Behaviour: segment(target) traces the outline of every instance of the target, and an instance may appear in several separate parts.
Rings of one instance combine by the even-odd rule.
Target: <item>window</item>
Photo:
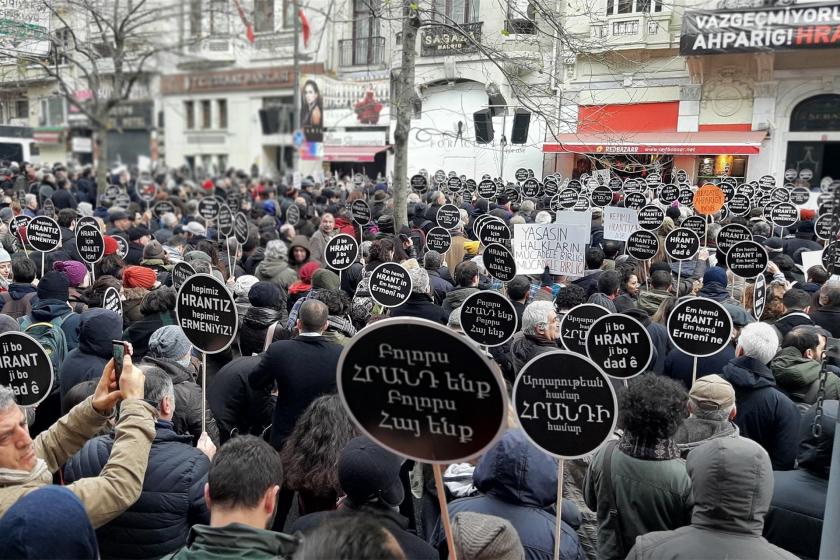
[[[201,35],[202,31],[202,0],[190,0],[189,17],[189,32],[192,37],[197,37]]]
[[[255,32],[272,32],[275,30],[274,19],[274,0],[254,0],[254,26]]]
[[[654,13],[661,12],[663,7],[663,0],[607,0],[606,15],[614,15],[636,13]]]
[[[211,118],[211,100],[202,100],[201,103],[202,125],[202,129],[208,129],[212,127]]]
[[[211,0],[210,9],[210,33],[214,35],[218,34],[225,35],[229,34],[230,31],[229,26],[228,2],[225,0]]]
[[[186,128],[189,130],[195,129],[194,101],[184,101],[184,107],[186,118]]]
[[[354,14],[353,15],[353,39],[373,37],[379,35],[379,21],[370,0],[354,0],[353,5]]]
[[[27,99],[20,100],[15,100],[15,117],[22,119],[24,118],[29,119],[29,103]]]
[[[72,47],[72,35],[70,29],[66,28],[55,30],[52,48],[53,50],[53,60],[55,64],[60,65],[67,64],[68,60],[66,54]]]
[[[226,99],[221,99],[217,101],[218,105],[219,129],[226,129],[228,125],[227,103]]]
[[[506,23],[506,28],[509,33],[520,34],[534,34],[536,30],[535,24],[536,10],[535,6],[528,0],[510,0],[508,6],[508,19]]]
[[[283,19],[282,26],[286,29],[290,29],[294,27],[294,4],[293,0],[283,0]]]
[[[64,124],[64,98],[60,96],[54,96],[45,99],[41,99],[40,105],[39,126],[59,126]]]
[[[228,156],[226,155],[216,155],[217,159],[219,168],[221,173],[224,173],[227,169]]]
[[[464,24],[478,21],[478,14],[479,4],[478,0],[434,0],[434,8],[433,19],[439,22],[453,24]]]

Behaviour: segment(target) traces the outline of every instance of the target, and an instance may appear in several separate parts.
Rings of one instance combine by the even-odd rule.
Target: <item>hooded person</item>
[[[260,281],[271,281],[283,290],[284,296],[288,289],[298,278],[297,268],[292,268],[289,264],[289,251],[283,242],[275,239],[268,242],[265,249],[265,254],[263,259],[256,267],[254,274]],[[285,309],[285,296],[283,303]]]
[[[312,260],[308,262],[301,267],[298,273],[299,279],[290,286],[288,291],[287,308],[289,311],[299,299],[304,299],[312,288],[312,279],[314,274],[320,267],[320,262]]]
[[[175,413],[172,420],[176,433],[192,435],[194,446],[202,434],[202,388],[194,381],[198,373],[191,359],[192,346],[180,326],[168,325],[157,330],[150,336],[148,352],[142,363],[150,363],[159,367],[172,378],[175,394]],[[219,433],[211,410],[208,406],[205,410],[206,431],[215,444],[219,445]]]
[[[246,274],[238,277],[234,284],[233,291],[235,300],[235,304],[237,308],[239,317],[242,318],[250,307],[250,303],[248,295],[251,288],[259,281],[255,276]]]
[[[29,314],[19,319],[23,331],[34,323],[50,323],[54,326],[59,326],[64,334],[68,351],[74,349],[78,346],[78,329],[80,321],[80,315],[73,312],[68,303],[69,297],[69,283],[65,275],[56,271],[49,271],[41,278],[36,288],[38,301],[32,304]]]
[[[141,266],[128,266],[123,271],[123,312],[125,327],[129,326],[133,322],[138,321],[142,319],[143,315],[140,310],[140,306],[143,300],[150,291],[160,286],[156,272],[149,268]]]
[[[797,557],[768,542],[762,535],[765,518],[771,503],[774,482],[770,458],[761,446],[747,438],[734,437],[714,439],[689,453],[685,466],[691,479],[694,504],[690,525],[673,530],[652,532],[638,537],[626,560],[660,559],[731,558],[792,559]],[[803,534],[795,534],[798,540],[804,538]]]
[[[249,356],[260,353],[266,349],[266,338],[268,329],[277,322],[271,340],[288,338],[289,331],[284,328],[287,315],[284,307],[280,307],[282,303],[281,292],[280,288],[271,282],[262,281],[255,284],[249,289],[248,296],[250,305],[241,322],[241,327],[239,331],[239,345],[242,356]]]
[[[727,288],[728,284],[727,273],[725,269],[715,266],[707,270],[703,276],[703,286],[696,296],[714,300],[720,303],[732,303],[739,304],[739,302],[731,297],[730,293]]]
[[[825,400],[820,421],[821,428],[819,435],[814,435],[814,425],[816,421],[816,406],[812,406],[804,415],[800,424],[801,441],[795,470],[773,472],[774,486],[772,498],[764,527],[764,536],[772,543],[802,558],[819,558],[834,439],[838,413],[838,400]]]
[[[312,260],[309,239],[303,235],[296,235],[293,239],[289,246],[287,255],[289,266],[298,274],[303,266]]]
[[[141,302],[139,307],[142,317],[139,321],[134,321],[124,330],[123,339],[132,343],[134,360],[141,360],[148,351],[149,340],[152,334],[164,326],[176,324],[175,310],[177,299],[177,291],[171,287],[162,286],[147,293]]]
[[[88,288],[90,279],[87,268],[83,263],[73,260],[53,262],[53,270],[60,272],[67,277],[69,285],[69,298],[68,302],[71,306],[74,312],[81,313],[88,309],[88,303],[86,298],[78,288]]]
[[[100,308],[93,308],[81,314],[79,324],[79,340],[78,347],[68,353],[62,364],[58,377],[60,392],[62,400],[70,389],[79,383],[100,378],[104,367],[113,356],[112,340],[122,340],[123,323],[122,318],[113,311]]]
[[[39,560],[45,558],[68,558],[94,560],[99,559],[99,553],[96,535],[83,505],[73,492],[61,486],[46,486],[28,494],[17,501],[0,520],[0,533],[3,537],[0,541],[0,557],[7,559],[24,559]]]
[[[157,273],[158,281],[162,284],[168,284],[168,280],[172,269],[175,266],[170,262],[169,255],[160,242],[153,240],[146,244],[143,249],[142,260],[139,265],[152,269]]]
[[[549,560],[553,558],[556,524],[556,515],[548,509],[556,505],[557,471],[557,461],[531,444],[521,429],[514,429],[506,432],[479,460],[473,473],[473,483],[478,491],[476,495],[455,500],[449,503],[449,516],[452,521],[460,514],[468,512],[498,517],[510,522],[517,533],[527,560]],[[564,500],[561,507],[560,558],[564,560],[581,560],[585,557],[576,531],[581,521],[579,510],[571,502]],[[439,520],[429,540],[439,551],[441,558],[447,558],[447,544],[442,526]]]

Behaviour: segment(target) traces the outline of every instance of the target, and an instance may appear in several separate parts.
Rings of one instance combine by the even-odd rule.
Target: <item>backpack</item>
[[[15,319],[18,319],[28,314],[31,309],[31,301],[37,294],[37,292],[33,292],[26,294],[22,299],[14,300],[8,292],[4,292],[0,294],[0,299],[3,303],[0,313],[6,314]]]
[[[30,323],[31,319],[27,316],[21,323],[21,327],[24,333],[30,336],[40,343],[52,363],[54,375],[58,376],[58,373],[67,353],[67,344],[65,335],[61,327],[64,321],[66,316],[53,318],[52,322],[44,322]]]

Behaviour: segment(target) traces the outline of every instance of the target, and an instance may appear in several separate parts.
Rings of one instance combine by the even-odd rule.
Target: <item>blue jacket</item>
[[[68,353],[62,363],[59,375],[60,395],[62,399],[73,386],[84,381],[100,378],[106,364],[112,357],[112,340],[121,340],[123,336],[122,329],[123,323],[122,318],[112,311],[98,308],[81,313],[78,328],[78,347]]]
[[[209,523],[209,512],[206,506],[203,493],[210,463],[204,454],[191,446],[192,437],[178,435],[173,431],[171,422],[158,421],[140,497],[137,502],[117,518],[100,528],[97,533],[102,558],[140,559],[157,558],[176,551],[185,545],[192,525]],[[98,437],[87,442],[81,450],[69,460],[65,468],[65,480],[68,484],[82,478],[98,476],[108,461],[114,441],[113,435]]]
[[[553,558],[554,538],[556,517],[549,509],[556,505],[557,471],[557,461],[541,451],[528,441],[521,429],[507,431],[500,439],[480,460],[473,474],[474,483],[479,492],[476,496],[458,499],[449,504],[449,513],[452,520],[458,512],[472,512],[495,516],[508,520],[516,530],[522,543],[526,560],[549,560]],[[580,513],[572,502],[564,501],[562,505],[560,558],[564,560],[582,560],[585,556],[575,531],[581,522]],[[441,550],[441,558],[446,558],[446,541],[439,521],[432,535],[431,544]]]

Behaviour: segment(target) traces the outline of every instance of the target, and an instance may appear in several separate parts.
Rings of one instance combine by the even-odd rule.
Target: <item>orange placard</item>
[[[705,184],[698,189],[695,194],[693,200],[695,210],[698,214],[709,215],[716,213],[723,207],[725,200],[725,196],[721,189],[715,185],[711,184]]]

